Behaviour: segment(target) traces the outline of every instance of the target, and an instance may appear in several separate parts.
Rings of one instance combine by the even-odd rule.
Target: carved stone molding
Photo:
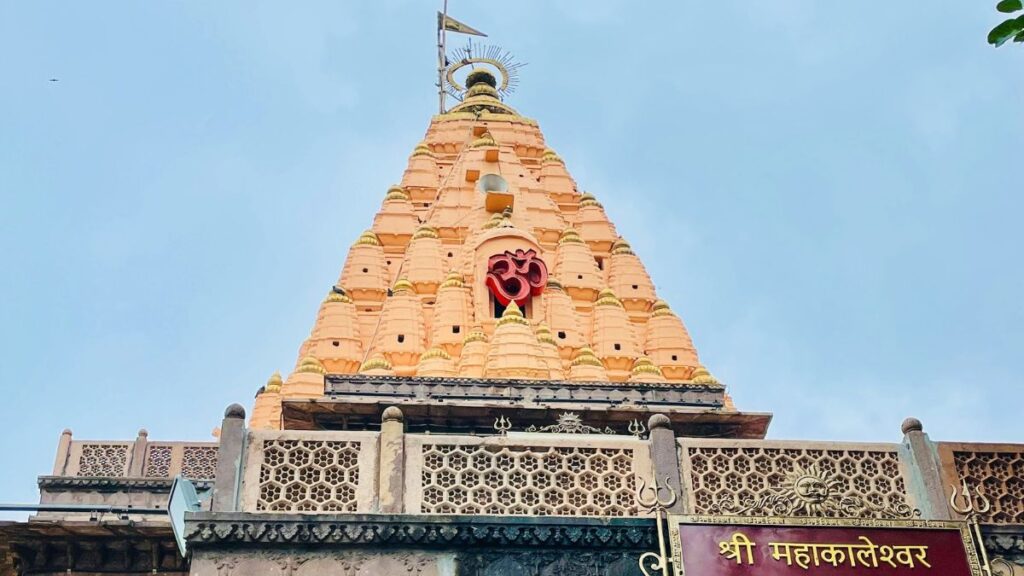
[[[657,543],[653,520],[632,518],[613,519],[535,517],[453,516],[369,515],[319,515],[315,518],[298,515],[197,513],[187,521],[186,533],[189,546],[195,549],[207,547],[231,547],[250,544],[291,546],[298,545],[403,545],[421,548],[450,549],[469,547],[525,547],[599,548],[603,550],[648,549]]]
[[[107,491],[130,490],[144,490],[158,492],[169,492],[173,482],[173,479],[147,478],[101,477],[42,476],[41,476],[37,480],[38,487],[43,490],[54,491],[71,491],[92,490]],[[213,481],[192,481],[198,489],[206,489],[212,487]]]
[[[984,543],[986,549],[991,557],[1000,559],[1007,565],[1017,565],[1016,572],[1005,572],[1013,575],[1024,574],[1024,527],[1019,527],[1018,529],[987,527],[983,529],[985,534]],[[994,570],[995,574],[999,574],[998,570]]]
[[[493,575],[524,576],[641,576],[638,566],[639,553],[616,551],[562,553],[555,551],[536,552],[504,551],[471,552],[460,557],[460,576],[489,576]]]

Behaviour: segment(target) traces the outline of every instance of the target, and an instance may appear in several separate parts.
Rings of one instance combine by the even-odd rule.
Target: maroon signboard
[[[981,576],[980,565],[966,525],[954,522],[845,520],[818,518],[802,520],[796,519],[670,516],[669,521],[676,575],[692,576],[792,576],[812,574],[816,576]]]

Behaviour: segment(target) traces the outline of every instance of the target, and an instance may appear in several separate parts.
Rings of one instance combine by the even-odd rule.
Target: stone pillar
[[[915,418],[908,418],[901,424],[904,436],[901,455],[908,464],[909,480],[907,488],[925,519],[946,520],[953,518],[946,499],[940,462],[936,447],[924,432],[922,423]]]
[[[669,418],[662,414],[654,414],[648,421],[650,453],[655,475],[659,485],[667,482],[675,492],[677,496],[675,504],[668,509],[671,513],[684,513],[687,496],[682,486],[677,442]],[[668,497],[667,493],[661,492],[663,498]]]
[[[238,404],[232,404],[226,409],[222,423],[219,444],[217,467],[212,499],[212,511],[219,512],[238,511],[238,506],[243,454],[246,435],[244,408]]]
[[[148,440],[148,431],[144,429],[140,429],[133,447],[129,469],[128,476],[134,478],[138,478],[143,477],[144,465]]]
[[[378,492],[379,496],[379,512],[384,513],[402,513],[404,506],[404,416],[399,408],[392,406],[384,410],[382,417],[378,468],[379,474]]]
[[[72,440],[72,431],[69,429],[64,429],[59,440],[53,471],[53,476],[64,476],[69,455],[70,447]]]

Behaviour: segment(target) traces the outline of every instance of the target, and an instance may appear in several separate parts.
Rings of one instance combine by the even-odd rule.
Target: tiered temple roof
[[[466,99],[447,113],[434,117],[423,141],[414,147],[401,182],[386,190],[371,228],[354,239],[338,283],[324,301],[309,338],[301,347],[295,371],[280,385],[266,387],[258,397],[252,424],[258,428],[277,428],[282,400],[322,396],[324,374],[539,380],[616,383],[624,387],[656,383],[721,387],[701,365],[683,322],[658,296],[649,274],[626,240],[622,238],[593,194],[580,192],[560,157],[548,148],[536,122],[519,115],[496,96],[493,77],[481,69],[468,76]]]

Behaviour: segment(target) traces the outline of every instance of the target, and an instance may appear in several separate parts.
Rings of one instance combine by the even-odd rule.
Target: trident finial
[[[634,419],[629,423],[628,430],[630,433],[638,438],[642,438],[647,431],[647,430],[643,423],[636,419]]]
[[[676,492],[670,483],[670,479],[666,476],[664,484],[660,484],[655,476],[652,486],[647,486],[645,479],[641,478],[637,494],[637,502],[643,507],[652,511],[662,509],[666,509],[671,507],[676,503],[678,496]],[[668,492],[668,498],[664,499],[660,496],[663,491]]]
[[[951,485],[952,493],[950,497],[950,506],[956,512],[967,517],[985,514],[991,510],[991,502],[982,492],[980,488],[975,488],[973,497],[966,478],[962,480],[962,493],[956,485]]]
[[[512,427],[511,423],[509,419],[502,415],[495,419],[493,426],[493,428],[497,431],[502,435],[506,435],[506,434]]]

